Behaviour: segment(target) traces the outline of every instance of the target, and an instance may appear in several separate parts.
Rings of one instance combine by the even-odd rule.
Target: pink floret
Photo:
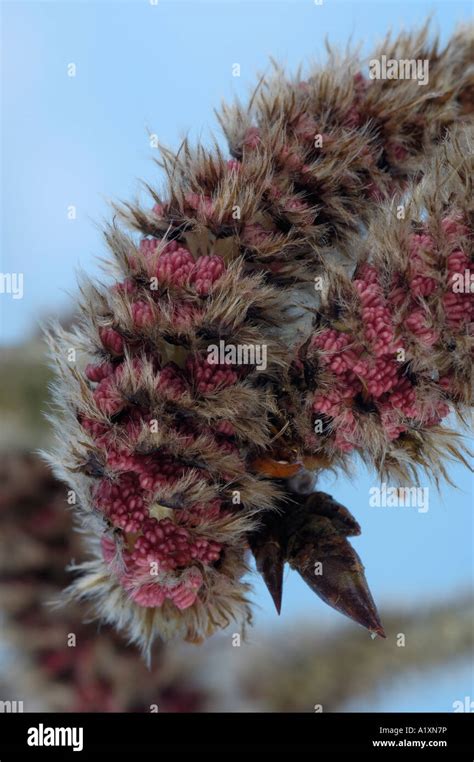
[[[101,380],[93,393],[94,400],[99,410],[106,415],[113,415],[119,412],[126,404],[123,396],[117,387],[113,376],[109,376]]]
[[[117,331],[112,328],[99,328],[99,335],[103,345],[106,349],[116,355],[123,355],[124,343],[122,336]]]
[[[219,388],[225,388],[234,385],[238,379],[238,374],[228,366],[208,363],[207,357],[195,356],[187,358],[186,369],[190,376],[197,392],[201,394],[211,393]]]
[[[178,366],[173,363],[169,363],[163,367],[159,374],[157,388],[163,395],[171,399],[179,399],[182,395],[186,393],[187,388],[186,383]]]
[[[114,371],[114,367],[112,363],[107,362],[99,364],[88,364],[85,369],[85,374],[90,381],[95,382],[99,382],[105,378],[111,375]]]
[[[131,309],[133,322],[136,327],[141,328],[150,327],[154,324],[155,320],[154,312],[150,304],[144,301],[137,301],[132,304]]]
[[[429,327],[426,314],[423,310],[414,310],[408,317],[405,322],[406,327],[416,336],[421,343],[428,347],[433,345],[437,341],[439,337],[436,331]]]
[[[204,296],[209,293],[214,283],[218,281],[225,271],[225,265],[223,260],[220,256],[214,255],[202,256],[197,259],[190,280],[199,295]]]
[[[187,285],[195,264],[194,258],[189,250],[173,242],[168,244],[160,255],[156,263],[155,274],[160,283],[178,286],[183,286]]]

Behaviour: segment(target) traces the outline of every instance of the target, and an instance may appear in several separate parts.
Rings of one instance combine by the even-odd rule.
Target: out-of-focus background
[[[213,111],[223,98],[246,97],[259,72],[269,69],[269,55],[293,68],[324,59],[324,37],[339,45],[361,41],[366,52],[391,29],[414,28],[433,12],[433,30],[444,42],[459,23],[470,19],[471,2],[413,0],[409,2],[314,0],[216,2],[171,0],[2,2],[1,273],[22,273],[25,282],[22,299],[0,293],[1,344],[0,435],[0,701],[23,701],[24,710],[139,711],[259,711],[439,711],[468,710],[474,693],[472,659],[473,518],[471,474],[459,465],[451,468],[452,485],[443,484],[439,492],[429,482],[429,509],[369,507],[369,489],[378,483],[360,462],[351,481],[340,474],[322,479],[319,486],[349,507],[363,527],[363,535],[352,542],[366,564],[367,577],[388,634],[387,641],[375,639],[322,604],[295,573],[288,570],[280,619],[263,584],[255,577],[255,626],[238,648],[231,629],[202,646],[173,646],[158,648],[149,671],[135,651],[109,629],[87,622],[81,608],[53,609],[47,604],[68,582],[65,564],[81,557],[80,539],[73,534],[64,491],[34,453],[48,442],[49,428],[41,413],[47,409],[48,369],[38,323],[53,314],[68,321],[72,316],[78,268],[99,274],[97,258],[105,254],[99,224],[111,215],[109,201],[130,198],[142,193],[139,178],[159,186],[162,180],[154,162],[150,134],[174,148],[185,134],[208,143],[213,130],[223,143]],[[240,64],[240,77],[233,76],[233,64]]]

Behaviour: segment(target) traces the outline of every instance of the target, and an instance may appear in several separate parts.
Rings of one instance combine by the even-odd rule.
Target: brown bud
[[[258,530],[249,537],[249,543],[255,558],[257,570],[260,572],[271,595],[279,615],[281,610],[285,554],[284,544],[281,539],[278,522],[282,518],[277,514],[269,514]]]
[[[379,619],[376,607],[366,581],[363,565],[358,555],[348,542],[345,535],[360,534],[360,528],[348,510],[324,493],[315,493],[294,511],[286,515],[287,560],[317,595],[329,605],[380,636],[386,637]]]

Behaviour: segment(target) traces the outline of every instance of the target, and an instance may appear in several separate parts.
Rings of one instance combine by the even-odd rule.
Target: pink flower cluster
[[[111,525],[122,532],[121,539],[103,536],[102,549],[104,559],[132,600],[144,607],[158,607],[170,599],[181,611],[193,605],[203,583],[203,568],[215,564],[222,552],[222,545],[199,534],[199,526],[209,521],[215,521],[225,514],[221,501],[217,498],[207,503],[198,503],[173,510],[173,518],[156,519],[150,515],[150,509],[163,487],[170,488],[181,477],[189,473],[189,468],[165,453],[146,455],[133,452],[133,443],[137,439],[141,426],[149,417],[135,410],[128,414],[122,425],[129,436],[130,445],[126,447],[115,438],[112,428],[83,417],[80,424],[95,438],[96,443],[105,453],[107,474],[99,480],[94,493],[94,504],[107,518]],[[228,436],[232,433],[228,424],[216,433],[216,443],[224,435]],[[170,365],[164,371],[168,376],[176,370]],[[231,442],[222,441],[223,449]],[[207,435],[212,436],[210,429],[205,428]]]
[[[127,366],[125,362],[119,362],[115,364],[108,362],[101,363],[97,365],[89,364],[85,370],[85,374],[88,379],[93,382],[98,382],[93,392],[93,397],[99,411],[107,416],[114,416],[127,406],[127,401],[120,387],[122,381],[126,370],[129,367],[137,379],[141,376],[142,366],[140,359],[135,358],[130,366]],[[117,333],[112,329],[106,329],[114,332]],[[122,343],[122,353],[123,351],[123,341]]]
[[[101,509],[113,525],[127,532],[138,532],[147,515],[146,503],[140,487],[137,474],[131,472],[122,474],[114,481],[105,478],[100,481],[95,491],[94,498],[96,506]]]
[[[94,490],[94,503],[115,529],[123,533],[122,540],[105,538],[102,545],[104,558],[130,597],[141,606],[161,606],[165,600],[172,600],[178,608],[183,609],[193,604],[203,582],[202,569],[215,563],[221,555],[222,546],[199,534],[199,526],[223,516],[224,510],[219,499],[176,508],[171,517],[159,520],[150,516],[150,509],[164,488],[169,492],[181,477],[192,475],[196,479],[209,479],[208,472],[194,469],[162,448],[152,453],[139,452],[136,447],[143,429],[150,423],[152,413],[130,404],[125,385],[133,381],[134,388],[140,387],[144,360],[135,357],[131,363],[120,360],[116,355],[124,350],[123,339],[119,344],[115,329],[102,329],[100,333],[104,346],[112,356],[110,360],[88,365],[85,371],[86,378],[94,384],[93,395],[98,411],[107,417],[120,413],[120,421],[116,424],[80,415],[80,423],[103,453],[103,473]],[[159,369],[150,363],[155,375],[155,391],[165,399],[177,400],[184,394],[204,395],[234,384],[239,376],[228,366],[212,365],[207,362],[207,356],[191,355],[183,370],[172,362]],[[196,429],[189,423],[176,423],[176,433],[183,444],[192,444],[199,436],[206,435],[223,454],[238,455],[238,449],[233,439],[235,432],[229,421],[222,421],[214,430],[203,424]],[[214,275],[218,271],[211,261],[210,270],[205,267],[195,272]],[[156,567],[156,574],[149,573],[152,562]],[[120,551],[121,563],[116,563]]]
[[[448,257],[447,261],[448,279],[448,288],[450,289],[443,297],[443,304],[447,322],[450,328],[455,329],[459,329],[464,323],[468,323],[474,321],[474,299],[469,291],[466,294],[465,285],[467,272],[469,283],[471,273],[470,262],[466,254],[461,250],[454,250]],[[454,290],[454,288],[459,276],[464,288],[461,290]]]
[[[118,332],[112,328],[101,328],[99,331],[100,338],[105,348],[110,352],[115,355],[122,355],[123,353],[124,344],[122,336]]]
[[[145,607],[158,607],[162,606],[166,599],[171,600],[178,609],[183,610],[193,605],[197,598],[197,594],[203,583],[203,578],[201,573],[198,568],[194,567],[187,572],[179,582],[167,584],[146,583],[137,587],[133,577],[125,577],[123,581],[125,589],[129,590],[131,599],[140,606]]]
[[[192,534],[190,529],[175,523],[169,519],[158,520],[154,518],[149,518],[144,521],[141,527],[141,535],[135,542],[133,551],[129,555],[130,561],[138,567],[144,567],[148,569],[151,563],[156,563],[162,571],[174,570],[181,567],[187,567],[197,560],[206,565],[210,565],[220,557],[221,548],[219,544]]]
[[[446,271],[443,275],[442,289],[443,287],[442,301],[447,325],[450,329],[459,330],[474,319],[474,301],[465,285],[466,274],[469,282],[471,270],[471,264],[468,256],[461,248],[460,239],[469,234],[469,229],[462,221],[459,215],[454,214],[443,219],[441,223],[441,229],[451,250],[446,260]],[[431,235],[424,233],[411,235],[410,246],[412,277],[410,283],[410,290],[413,295],[427,297],[436,291],[438,284],[434,278],[426,275],[423,271],[426,267],[424,255],[433,255],[436,251],[435,243]],[[410,316],[408,323],[411,331],[419,336],[424,336],[424,340],[427,345],[434,343],[437,339],[436,333],[430,330],[426,323],[426,318],[420,310],[416,316]],[[461,288],[455,288],[458,282],[462,284]]]
[[[126,403],[123,395],[117,385],[115,370],[112,374],[102,379],[94,390],[93,394],[94,400],[99,410],[107,416],[111,416],[117,414],[125,407]]]
[[[474,301],[462,293],[455,293],[449,289],[454,276],[464,272],[469,266],[469,259],[462,250],[454,247],[456,235],[464,234],[466,229],[462,225],[447,218],[443,223],[443,230],[453,238],[453,250],[446,259],[446,274],[438,274],[431,269],[435,250],[433,238],[425,232],[413,234],[409,242],[409,262],[405,277],[408,288],[404,286],[400,276],[394,279],[387,298],[382,287],[380,273],[375,267],[366,265],[359,269],[352,283],[358,296],[362,327],[358,337],[332,328],[324,329],[313,338],[311,348],[317,352],[321,363],[334,377],[334,383],[327,392],[317,392],[313,401],[313,412],[333,418],[334,440],[337,448],[346,453],[358,445],[358,411],[361,406],[378,413],[388,440],[396,439],[412,425],[433,426],[449,413],[449,407],[443,399],[443,391],[449,390],[449,377],[441,378],[429,402],[417,399],[416,388],[406,374],[404,364],[398,360],[398,350],[405,350],[408,343],[414,340],[428,350],[440,339],[439,331],[435,329],[433,312],[430,308],[430,297],[442,298],[447,328],[458,330],[473,317]]]
[[[158,238],[143,238],[140,244],[140,249],[147,261],[147,274],[152,278],[156,278],[159,285],[164,288],[170,287],[187,289],[202,297],[207,297],[211,292],[214,285],[226,271],[224,260],[219,255],[203,255],[195,260],[190,251],[175,241],[168,243],[158,255]],[[160,324],[164,315],[177,329],[184,329],[193,325],[204,314],[204,308],[183,299],[174,299],[171,305],[167,299],[163,308],[160,301],[162,295],[158,288],[150,288],[149,293],[150,299],[136,299],[131,302],[131,315],[134,327],[139,329],[152,328]],[[120,336],[112,329],[103,329],[102,342],[109,351],[121,354],[123,347]],[[133,280],[129,278],[116,286],[115,290],[123,293],[132,294],[138,292]],[[138,266],[136,258],[131,258],[131,267],[136,270]]]
[[[434,248],[434,242],[432,237],[425,233],[411,235],[409,243],[410,263],[410,291],[415,296],[419,296],[426,297],[432,294],[437,288],[437,283],[434,278],[426,274],[426,266],[423,254],[432,252]]]
[[[179,287],[190,287],[202,297],[207,296],[225,271],[224,261],[218,255],[200,256],[196,261],[188,250],[174,241],[166,245],[157,259],[155,256],[158,244],[157,239],[142,239],[140,247],[149,262],[149,271],[164,286],[172,284]],[[100,411],[107,415],[113,415],[121,411],[126,404],[119,387],[121,367],[105,361],[99,365],[88,365],[85,372],[88,380],[99,383],[94,391],[94,399]],[[189,364],[190,380],[201,391],[212,390],[223,384],[233,383],[236,377],[229,369],[209,365],[194,358]],[[140,299],[131,302],[131,315],[134,326],[138,328],[151,328],[159,323],[162,312],[158,292],[150,290],[151,302]],[[166,316],[175,328],[181,329],[194,324],[203,314],[204,309],[184,300],[175,300],[171,307],[166,301]],[[99,328],[99,337],[104,349],[111,354],[113,359],[123,356],[125,343],[122,335],[112,327]],[[159,388],[172,396],[185,390],[184,382],[171,366],[159,379]],[[128,293],[133,293],[137,290],[131,278],[117,285],[116,289]]]
[[[229,366],[209,363],[207,357],[196,355],[188,357],[186,366],[189,376],[194,387],[199,394],[211,393],[219,388],[224,388],[234,385],[238,379],[237,373]]]
[[[169,242],[161,251],[157,259],[156,254],[159,241],[154,238],[150,239],[144,238],[140,243],[140,249],[149,262],[148,273],[151,277],[156,277],[159,283],[165,286],[170,285],[181,287],[191,286],[201,296],[207,296],[216,282],[221,278],[225,271],[225,264],[221,257],[214,255],[208,255],[200,256],[195,260],[190,251],[176,241]]]
[[[353,281],[354,285],[358,292],[361,305],[361,311],[365,337],[375,357],[379,358],[394,352],[394,329],[392,324],[391,313],[379,282],[379,276],[376,269],[366,265],[361,271],[360,276]]]
[[[202,582],[201,567],[212,565],[221,556],[222,546],[200,535],[194,528],[204,518],[218,518],[220,514],[220,501],[212,501],[207,505],[197,504],[188,508],[174,511],[173,518],[158,519],[151,517],[149,511],[157,491],[164,486],[170,487],[186,470],[170,458],[163,457],[130,455],[128,459],[125,455],[116,452],[107,458],[107,469],[117,472],[113,478],[105,477],[100,480],[94,494],[94,501],[97,508],[102,511],[112,525],[123,532],[122,548],[118,539],[103,538],[102,547],[104,559],[133,600],[143,606],[161,606],[166,599],[171,599],[181,610],[194,603]],[[121,548],[121,562],[116,561]]]
[[[182,611],[195,603],[197,594],[203,583],[203,577],[201,571],[195,566],[191,567],[184,572],[179,580],[171,577],[164,583],[149,581],[150,577],[149,571],[154,569],[153,564],[160,565],[156,559],[160,556],[160,545],[173,545],[171,534],[168,527],[159,527],[159,531],[154,527],[147,529],[147,534],[152,535],[154,542],[149,544],[149,552],[145,551],[142,543],[141,550],[136,548],[141,538],[136,541],[134,550],[127,550],[123,553],[126,558],[126,570],[117,567],[117,547],[115,541],[109,537],[104,536],[101,541],[102,554],[105,562],[115,569],[124,588],[138,605],[145,607],[161,607],[168,598]],[[144,559],[148,555],[150,560]],[[165,522],[155,522],[159,524]]]

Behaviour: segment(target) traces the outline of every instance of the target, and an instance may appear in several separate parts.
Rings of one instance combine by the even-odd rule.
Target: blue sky
[[[470,18],[471,2],[412,0],[408,2],[327,0],[319,7],[311,0],[248,2],[158,0],[157,6],[147,0],[88,2],[24,2],[3,2],[2,63],[1,272],[24,272],[24,297],[21,301],[0,294],[1,335],[3,343],[17,342],[33,330],[39,317],[67,309],[75,290],[76,269],[98,272],[96,257],[105,255],[99,225],[110,216],[109,200],[132,199],[139,191],[141,178],[159,186],[161,179],[149,143],[148,130],[157,134],[162,143],[176,147],[184,134],[208,142],[212,130],[220,134],[212,109],[235,95],[245,98],[258,72],[267,69],[270,54],[293,69],[301,63],[324,59],[324,37],[344,45],[349,38],[364,42],[366,51],[390,28],[414,27],[432,11],[442,39],[447,39],[457,22]],[[375,479],[361,467],[352,483],[344,478],[326,479],[320,485],[355,512],[364,533],[353,542],[366,564],[368,580],[379,604],[406,605],[448,598],[453,591],[472,588],[472,481],[467,471],[457,466],[451,472],[458,490],[444,486],[440,494],[431,488],[429,512],[421,514],[414,509],[375,509],[368,506],[368,491]],[[310,620],[336,621],[338,615],[325,608],[293,573],[288,573],[281,625],[294,613],[305,613]],[[435,702],[426,691],[426,710],[446,704],[449,690],[473,695],[472,672],[457,670],[456,686],[443,686]],[[256,621],[275,624],[270,600],[261,583],[256,592],[261,609]],[[231,76],[234,62],[241,64],[241,78]],[[68,206],[76,206],[77,219],[67,220]],[[76,64],[76,77],[67,77],[67,65]]]

